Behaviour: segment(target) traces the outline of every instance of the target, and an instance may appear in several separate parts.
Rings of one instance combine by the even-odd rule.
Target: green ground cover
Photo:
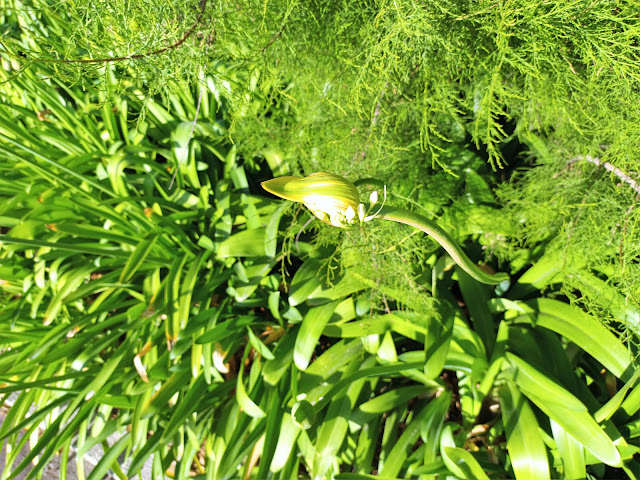
[[[636,2],[430,1],[157,2],[0,0],[0,399],[13,399],[0,435],[11,447],[1,479],[11,479],[24,472],[37,479],[46,463],[59,454],[63,471],[75,461],[80,478],[101,479],[109,470],[120,478],[134,478],[150,460],[154,478],[259,479],[462,479],[635,478],[639,477],[640,397],[638,362],[640,281],[637,183],[640,4]],[[470,277],[454,251],[413,227],[376,219],[344,230],[318,221],[305,207],[271,196],[259,184],[280,175],[304,175],[330,171],[357,183],[361,200],[386,186],[386,217],[399,207],[443,229],[482,273]],[[105,454],[93,472],[83,472],[82,455],[98,444]],[[495,286],[483,281],[483,274],[506,273]],[[31,452],[24,461],[13,462],[27,443]]]

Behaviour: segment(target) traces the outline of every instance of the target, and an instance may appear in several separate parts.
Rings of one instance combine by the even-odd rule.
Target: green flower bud
[[[318,172],[305,177],[285,176],[262,182],[263,188],[272,194],[291,201],[302,203],[320,220],[331,225],[343,228],[351,226],[358,222],[359,213],[361,209],[358,192],[354,184],[343,177],[335,174],[324,172]]]

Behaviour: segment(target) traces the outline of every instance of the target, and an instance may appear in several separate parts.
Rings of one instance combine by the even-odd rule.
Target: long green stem
[[[451,236],[434,222],[416,213],[398,207],[385,206],[377,213],[376,218],[398,222],[415,227],[426,233],[436,240],[448,253],[455,262],[459,266],[473,278],[482,283],[487,284],[497,284],[509,278],[508,274],[504,273],[491,274],[482,270],[468,258],[462,249]]]

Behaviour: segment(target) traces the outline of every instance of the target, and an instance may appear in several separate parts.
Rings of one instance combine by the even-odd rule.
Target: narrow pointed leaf
[[[507,440],[507,447],[513,469],[517,480],[542,480],[550,478],[550,472],[546,449],[545,445],[539,433],[539,425],[532,409],[528,401],[518,390],[513,382],[508,381],[498,390]]]
[[[326,325],[340,301],[337,300],[321,306],[311,308],[305,316],[297,336],[294,351],[294,361],[298,369],[305,370],[308,366],[319,339]]]
[[[517,368],[513,375],[514,380],[521,392],[531,400],[536,406],[560,425],[563,429],[580,443],[602,462],[612,466],[622,466],[621,456],[612,441],[589,413],[583,403],[570,393],[525,362],[512,354],[507,353],[507,359]]]

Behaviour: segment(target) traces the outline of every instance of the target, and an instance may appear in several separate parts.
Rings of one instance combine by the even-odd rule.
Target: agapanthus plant
[[[371,213],[377,204],[378,196],[377,190],[371,194],[368,209],[360,200],[357,188],[352,182],[339,175],[326,172],[318,172],[305,177],[285,176],[262,182],[263,188],[272,194],[291,201],[303,203],[317,218],[330,225],[342,228],[348,228],[377,218],[401,223],[415,227],[428,234],[442,246],[459,266],[472,277],[483,283],[496,284],[509,279],[508,275],[504,273],[491,274],[482,270],[468,258],[461,248],[450,235],[434,222],[416,213],[403,209],[386,205],[386,187],[383,187],[383,201],[374,213]]]

